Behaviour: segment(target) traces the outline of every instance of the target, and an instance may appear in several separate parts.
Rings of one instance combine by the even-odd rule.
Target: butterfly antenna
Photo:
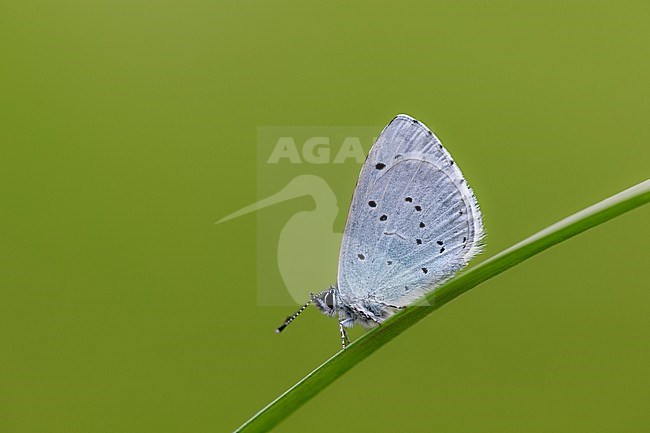
[[[286,319],[284,323],[279,327],[274,331],[278,334],[280,333],[291,323],[312,303],[312,299],[311,299],[297,311]]]

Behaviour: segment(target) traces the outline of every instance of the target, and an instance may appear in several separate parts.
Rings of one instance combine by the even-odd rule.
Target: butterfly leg
[[[351,307],[361,321],[366,322],[373,322],[378,325],[381,325],[381,320],[377,315],[360,305],[355,306]]]
[[[339,321],[339,328],[342,341],[342,348],[345,349],[350,342],[344,327],[343,321]]]

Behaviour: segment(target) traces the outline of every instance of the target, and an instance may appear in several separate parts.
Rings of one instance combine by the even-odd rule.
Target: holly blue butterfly
[[[467,265],[470,260],[482,251],[484,233],[481,214],[477,201],[458,166],[436,136],[422,123],[407,115],[399,114],[387,125],[376,140],[361,170],[348,215],[339,255],[337,284],[317,294],[311,294],[311,299],[275,331],[279,333],[312,303],[324,314],[331,317],[338,316],[339,327],[343,348],[350,343],[344,328],[359,324],[368,328],[380,324],[394,313],[437,287]]]

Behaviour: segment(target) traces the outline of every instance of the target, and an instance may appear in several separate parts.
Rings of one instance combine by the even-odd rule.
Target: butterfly
[[[385,127],[373,145],[361,170],[351,204],[340,248],[337,283],[317,294],[310,293],[310,300],[286,320],[275,332],[280,333],[312,303],[325,315],[338,318],[339,328],[343,349],[350,343],[345,328],[358,324],[369,328],[380,324],[393,314],[439,286],[468,264],[470,260],[482,251],[485,234],[478,202],[457,164],[435,135],[421,122],[405,114],[399,114]]]

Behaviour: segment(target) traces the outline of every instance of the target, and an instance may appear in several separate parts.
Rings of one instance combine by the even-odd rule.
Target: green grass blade
[[[355,341],[346,349],[339,352],[294,385],[241,426],[236,432],[261,432],[268,431],[335,380],[386,343],[432,312],[481,283],[554,245],[644,204],[650,202],[650,179],[639,184],[579,212],[545,229],[450,280],[432,292],[416,306],[400,311],[379,327],[374,328]]]

